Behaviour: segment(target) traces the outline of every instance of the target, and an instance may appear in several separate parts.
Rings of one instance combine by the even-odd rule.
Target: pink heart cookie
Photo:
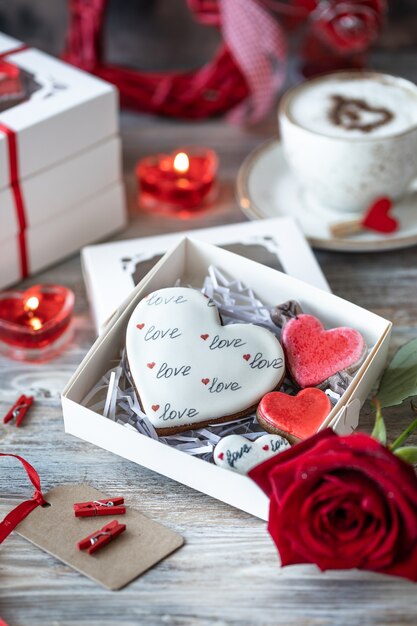
[[[281,340],[286,356],[287,365],[292,378],[301,388],[318,386],[330,377],[340,371],[353,372],[358,368],[366,357],[367,349],[365,342],[361,334],[355,329],[344,327],[325,330],[319,320],[311,315],[301,314],[287,322],[282,331]]]

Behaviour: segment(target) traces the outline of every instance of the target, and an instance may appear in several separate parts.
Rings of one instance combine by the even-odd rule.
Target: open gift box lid
[[[186,235],[214,244],[305,281],[327,291],[331,290],[310,247],[295,221],[287,216],[269,219],[232,224],[190,231],[153,236],[89,246],[82,250],[82,268],[88,296],[98,333],[120,304],[155,265],[167,250]]]
[[[318,317],[326,328],[349,325],[362,333],[369,348],[368,355],[345,392],[321,425],[320,430],[330,425],[337,431],[344,434],[352,431],[357,424],[359,411],[386,362],[391,326],[390,322],[358,306],[285,274],[212,245],[185,237],[160,260],[118,309],[69,382],[62,395],[63,412],[66,432],[70,433],[162,474],[264,519],[268,518],[268,501],[265,495],[249,478],[224,469],[127,428],[93,411],[82,404],[86,395],[119,358],[125,343],[126,328],[131,314],[140,300],[152,291],[173,286],[179,278],[182,284],[200,288],[212,264],[231,279],[242,281],[248,287],[253,289],[256,295],[263,303],[273,306],[288,300],[298,300],[304,311]]]
[[[22,42],[0,33],[0,54],[3,60],[19,68],[25,77],[30,77],[31,86],[24,101],[11,106],[0,112],[0,190],[9,185],[11,177],[22,179],[54,165],[117,133],[118,126],[117,111],[117,94],[114,87],[38,50],[30,48],[22,49]],[[11,132],[15,137],[16,149],[17,172],[9,169],[14,170],[8,136]]]

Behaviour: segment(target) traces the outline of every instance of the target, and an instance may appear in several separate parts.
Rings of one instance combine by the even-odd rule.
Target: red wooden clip
[[[73,505],[75,517],[88,517],[106,515],[112,515],[125,514],[126,510],[125,506],[118,506],[124,503],[124,497],[117,497],[115,498],[91,501],[87,502],[76,503]]]
[[[7,413],[3,420],[3,423],[6,424],[12,420],[12,419],[16,418],[16,427],[20,426],[27,412],[33,403],[34,399],[32,396],[21,395],[20,397]]]
[[[114,520],[107,524],[101,529],[95,532],[78,542],[77,546],[79,550],[83,550],[87,549],[88,554],[92,554],[124,532],[126,529],[126,524],[121,524],[116,520]]]

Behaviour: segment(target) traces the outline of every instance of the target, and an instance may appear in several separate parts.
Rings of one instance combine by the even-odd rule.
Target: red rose
[[[321,570],[356,568],[405,577],[417,582],[417,477],[412,467],[401,460],[370,436],[358,434],[342,437],[327,429],[256,467],[248,475],[271,497],[268,529],[278,548],[283,565],[302,563],[316,563]]]
[[[385,5],[379,0],[369,0],[341,2],[334,0],[332,2],[326,3],[323,8],[318,10],[317,16],[313,19],[311,32],[327,46],[339,54],[348,54],[360,52],[366,50],[377,38],[381,24]]]

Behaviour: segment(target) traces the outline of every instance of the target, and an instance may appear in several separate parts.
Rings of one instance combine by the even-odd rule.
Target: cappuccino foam
[[[388,137],[406,131],[417,124],[417,91],[395,82],[382,78],[372,78],[368,77],[356,78],[340,76],[307,82],[296,90],[289,104],[289,112],[295,122],[306,129],[329,136],[347,138]]]

